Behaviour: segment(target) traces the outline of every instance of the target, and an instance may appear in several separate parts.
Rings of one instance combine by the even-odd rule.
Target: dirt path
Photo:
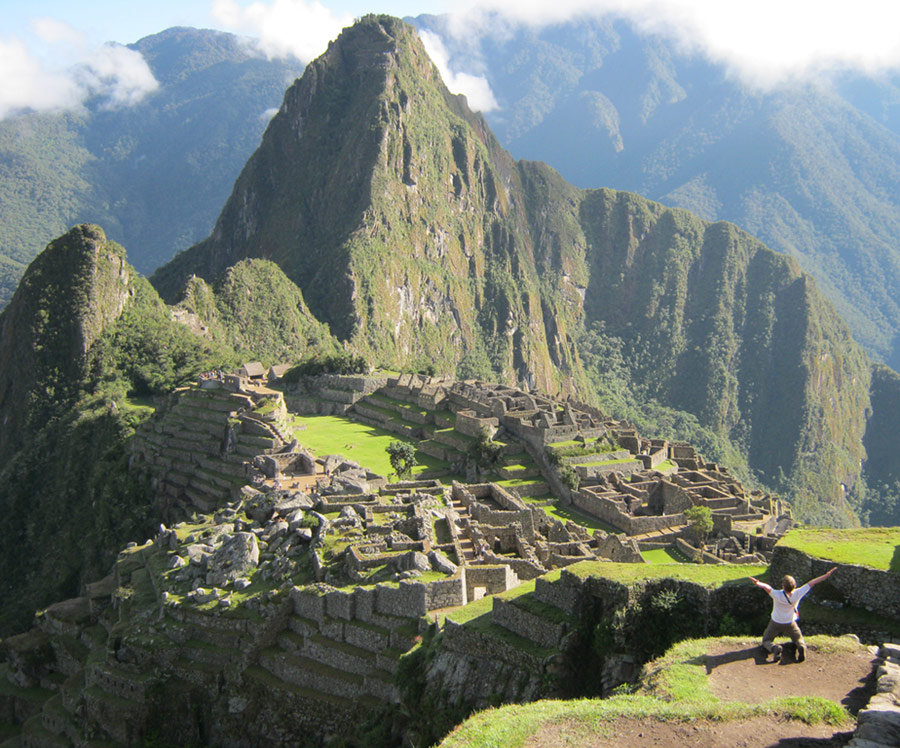
[[[753,719],[722,722],[699,721],[676,723],[651,720],[618,719],[605,725],[588,725],[571,720],[545,725],[525,743],[526,748],[690,748],[841,748],[851,739],[850,727],[838,731],[827,725],[810,726],[798,721],[759,717]],[[867,703],[871,690],[872,656],[865,650],[825,653],[810,645],[806,662],[775,663],[762,657],[758,646],[749,642],[740,646],[717,644],[708,652],[707,671],[711,691],[721,700],[760,703],[782,696],[799,695],[820,696],[842,704],[854,714]]]
[[[752,645],[736,649],[726,646],[715,648],[708,653],[707,670],[711,691],[721,700],[760,703],[778,697],[796,695],[820,696],[841,704],[854,714],[869,700],[865,687],[872,670],[872,656],[864,649],[854,652],[823,654],[810,645],[807,660],[802,663],[793,662],[780,663],[762,659],[759,647]]]

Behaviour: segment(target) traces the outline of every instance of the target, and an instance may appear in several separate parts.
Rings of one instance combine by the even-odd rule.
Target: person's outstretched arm
[[[767,591],[772,589],[769,584],[764,583],[753,577],[749,577],[750,581],[755,585]]]
[[[822,575],[811,580],[807,584],[812,587],[821,582],[826,580],[836,571],[838,567],[834,566],[829,571]]]

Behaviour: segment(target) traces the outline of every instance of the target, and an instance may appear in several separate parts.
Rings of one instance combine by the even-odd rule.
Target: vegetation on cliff
[[[9,306],[0,315],[0,456],[0,510],[6,519],[0,526],[0,563],[6,571],[0,625],[4,631],[27,621],[35,607],[76,592],[83,581],[103,575],[123,542],[148,532],[157,514],[154,492],[127,470],[130,434],[153,410],[146,397],[167,392],[204,370],[237,361],[228,347],[207,343],[173,320],[153,288],[126,263],[124,248],[108,240],[101,228],[82,224],[50,244],[31,265]]]

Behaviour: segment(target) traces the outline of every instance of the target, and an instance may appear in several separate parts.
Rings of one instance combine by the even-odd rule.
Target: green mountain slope
[[[543,159],[580,187],[603,185],[634,191],[673,206],[686,208],[710,220],[731,220],[777,250],[792,255],[816,280],[867,350],[896,369],[900,363],[900,250],[897,239],[900,222],[900,151],[896,82],[848,75],[829,83],[785,86],[769,91],[750,88],[720,65],[687,54],[663,38],[639,35],[625,22],[579,19],[578,23],[483,37],[476,56],[502,108],[487,115],[499,138],[517,158]],[[460,68],[465,69],[474,53],[469,40],[458,44],[442,33]],[[417,23],[441,34],[444,19],[422,16]]]
[[[604,381],[603,358],[593,348],[589,372],[578,354],[579,340],[591,329],[620,353],[620,371],[643,400],[690,413],[698,425],[746,456],[749,468],[765,481],[793,491],[804,517],[843,523],[855,521],[845,496],[857,487],[869,398],[869,363],[839,318],[795,262],[774,253],[732,224],[712,224],[629,193],[577,190],[544,164],[514,161],[500,148],[482,120],[446,91],[411,28],[393,19],[369,16],[343,34],[286,94],[285,102],[238,181],[212,235],[156,273],[152,280],[167,298],[176,300],[193,274],[215,284],[243,257],[264,257],[277,263],[301,288],[312,312],[341,338],[385,365],[406,367],[425,360],[443,372],[476,370],[556,391],[577,391],[590,399],[587,380]]]
[[[133,261],[140,271],[150,271],[208,233],[240,169],[258,143],[270,110],[277,106],[287,85],[303,69],[299,63],[259,59],[237,37],[219,32],[173,28],[130,45],[143,54],[161,86],[136,106],[112,109],[90,102],[82,114],[26,115],[0,122],[0,306],[8,302],[26,265],[47,242],[77,222],[95,222],[106,226],[111,236],[131,248]]]
[[[542,302],[540,277],[528,225],[527,203],[516,164],[501,150],[483,121],[447,92],[412,28],[395,19],[373,17],[347,30],[286,94],[285,102],[238,181],[211,237],[162,268],[152,280],[168,299],[175,301],[187,276],[194,273],[212,282],[244,256],[272,259],[300,286],[312,312],[340,337],[385,366],[406,366],[411,360],[433,363],[439,371],[452,371],[460,356],[485,357],[496,374],[556,390],[573,372],[551,365],[543,317],[565,321],[572,313]],[[566,352],[571,342],[562,336],[555,346]]]
[[[30,265],[9,305],[0,316],[0,507],[6,520],[0,523],[0,564],[5,570],[0,608],[0,630],[26,623],[35,607],[62,596],[77,594],[81,582],[104,575],[122,543],[147,534],[158,511],[154,490],[128,473],[128,438],[153,409],[145,404],[147,396],[164,393],[203,370],[237,361],[228,346],[204,341],[176,322],[149,283],[128,265],[122,247],[108,240],[99,226],[80,225],[50,244]]]

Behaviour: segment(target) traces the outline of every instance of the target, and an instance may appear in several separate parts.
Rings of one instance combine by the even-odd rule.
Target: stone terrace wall
[[[628,535],[634,535],[676,527],[685,523],[684,514],[679,514],[660,516],[631,516],[621,509],[615,500],[604,497],[598,497],[584,490],[573,493],[573,502],[575,506],[605,522]]]
[[[770,568],[770,578],[777,581],[787,574],[794,576],[800,584],[824,573],[834,566],[838,566],[838,570],[827,582],[832,587],[852,605],[889,617],[900,618],[900,574],[859,565],[841,564],[811,556],[801,551],[780,544],[775,546]],[[821,588],[811,593],[822,592]]]

